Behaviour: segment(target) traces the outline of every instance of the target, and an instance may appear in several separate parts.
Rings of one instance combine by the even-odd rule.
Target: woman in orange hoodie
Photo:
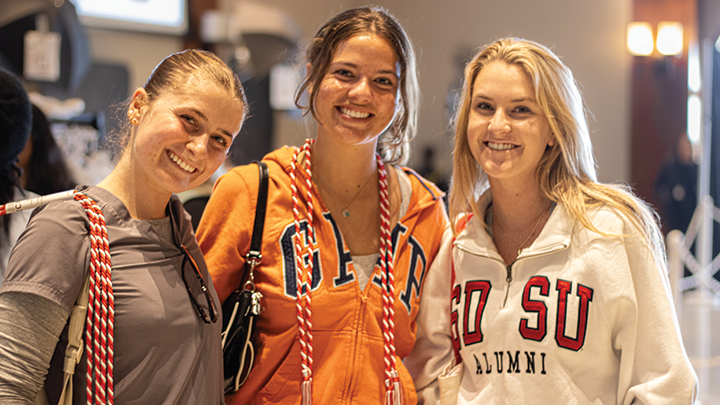
[[[421,357],[425,323],[444,321],[432,310],[434,296],[445,296],[450,287],[447,252],[440,251],[441,241],[451,237],[441,191],[411,170],[399,167],[407,160],[410,139],[415,135],[418,95],[415,55],[405,32],[392,15],[379,8],[364,7],[339,13],[319,30],[307,51],[307,74],[298,91],[297,104],[311,113],[317,125],[317,134],[300,148],[283,147],[262,159],[269,166],[269,190],[262,246],[262,264],[253,271],[256,288],[263,294],[263,311],[258,318],[254,339],[257,349],[254,366],[242,388],[225,399],[230,404],[349,404],[416,403],[415,382],[425,386],[433,377],[417,379],[426,363]],[[248,277],[243,270],[250,243],[259,182],[256,165],[235,168],[218,180],[199,227],[198,237],[222,302]]]

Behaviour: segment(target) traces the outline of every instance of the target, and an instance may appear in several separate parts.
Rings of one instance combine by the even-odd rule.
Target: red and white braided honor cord
[[[311,298],[314,242],[313,221],[313,205],[311,159],[311,140],[307,140],[304,146],[296,150],[293,156],[290,173],[295,231],[294,237],[297,275],[296,280],[297,293],[296,306],[300,337],[303,382],[302,383],[302,405],[312,405],[312,376],[313,354],[312,317],[312,302]],[[299,220],[298,201],[295,171],[298,156],[301,151],[305,151],[306,197],[307,213],[307,255],[308,259],[307,274],[307,291],[303,298],[302,288],[305,277],[302,249],[301,232]]]
[[[114,352],[114,298],[111,275],[111,264],[106,224],[102,211],[95,201],[80,192],[71,190],[16,202],[11,202],[0,206],[0,216],[11,213],[34,208],[52,201],[71,199],[78,201],[85,210],[90,222],[89,236],[91,257],[89,275],[88,311],[86,321],[85,346],[87,353],[87,404],[114,404],[113,374]]]
[[[388,191],[387,174],[382,159],[377,155],[379,178],[381,222],[380,248],[381,278],[383,306],[383,327],[386,397],[384,402],[388,405],[401,405],[403,396],[396,364],[394,330],[394,299],[395,295],[394,282],[394,255],[390,222],[390,208]]]
[[[301,355],[303,363],[302,405],[312,405],[312,315],[311,306],[313,259],[314,244],[311,151],[314,140],[308,138],[305,144],[296,150],[292,159],[290,171],[295,231],[294,237],[297,274],[297,294],[296,305],[300,337]],[[382,327],[383,333],[386,394],[385,403],[389,405],[402,405],[402,392],[395,360],[394,329],[394,295],[393,254],[387,176],[384,163],[379,154],[376,154],[379,176],[381,233],[380,248],[383,310]],[[307,270],[303,264],[303,254],[299,221],[299,204],[296,177],[296,164],[300,152],[305,152],[306,203],[308,214],[307,237]],[[302,286],[307,272],[307,288],[303,300]]]
[[[113,370],[114,356],[114,298],[111,274],[111,262],[107,232],[104,216],[100,208],[93,200],[78,191],[73,198],[83,206],[90,221],[90,232],[91,254],[87,320],[86,324],[85,343],[87,354],[87,384],[86,391],[88,404],[114,404]]]

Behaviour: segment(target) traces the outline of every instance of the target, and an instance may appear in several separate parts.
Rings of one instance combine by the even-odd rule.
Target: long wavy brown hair
[[[298,107],[310,112],[317,121],[317,116],[314,105],[320,84],[330,65],[336,49],[345,40],[355,35],[366,33],[373,33],[385,39],[393,49],[397,57],[401,72],[399,80],[400,104],[389,129],[379,139],[378,148],[385,161],[392,164],[405,164],[409,157],[409,142],[415,137],[417,130],[417,112],[419,104],[419,87],[415,54],[408,36],[394,16],[381,7],[362,7],[344,11],[331,19],[319,29],[306,52],[305,58],[311,67],[297,89],[295,102]],[[303,104],[304,93],[310,88],[310,93],[307,105]]]

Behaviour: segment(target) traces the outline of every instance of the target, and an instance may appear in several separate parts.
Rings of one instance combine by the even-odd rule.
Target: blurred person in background
[[[18,157],[27,143],[30,136],[32,120],[31,104],[26,91],[19,78],[7,70],[0,68],[0,206],[11,201],[16,201],[35,197],[35,195],[27,192],[23,189],[19,178],[21,171],[17,164]],[[32,212],[27,212],[20,212],[10,215],[0,216],[0,285],[3,280],[10,253],[19,236],[23,232]]]
[[[63,152],[59,147],[51,131],[50,123],[43,112],[33,103],[32,108],[32,127],[29,140],[18,158],[18,166],[23,170],[20,179],[21,186],[25,189],[41,195],[49,194],[66,190],[73,189],[76,185],[72,175],[65,162]]]
[[[666,235],[671,230],[677,229],[685,233],[688,227],[698,203],[697,199],[698,167],[693,158],[693,148],[686,132],[678,136],[674,147],[661,166],[654,183],[654,190],[660,205],[659,209],[661,216],[663,231]]]

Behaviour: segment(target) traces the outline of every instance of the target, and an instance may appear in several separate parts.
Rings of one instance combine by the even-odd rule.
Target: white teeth
[[[168,151],[169,155],[170,158],[184,170],[190,173],[192,173],[197,170],[196,169],[185,162],[176,155],[171,151]]]
[[[356,111],[341,107],[340,109],[342,113],[349,116],[353,118],[366,118],[370,116],[370,113]]]
[[[487,142],[487,146],[491,149],[500,151],[512,149],[516,147],[515,145],[506,143],[501,143]]]

